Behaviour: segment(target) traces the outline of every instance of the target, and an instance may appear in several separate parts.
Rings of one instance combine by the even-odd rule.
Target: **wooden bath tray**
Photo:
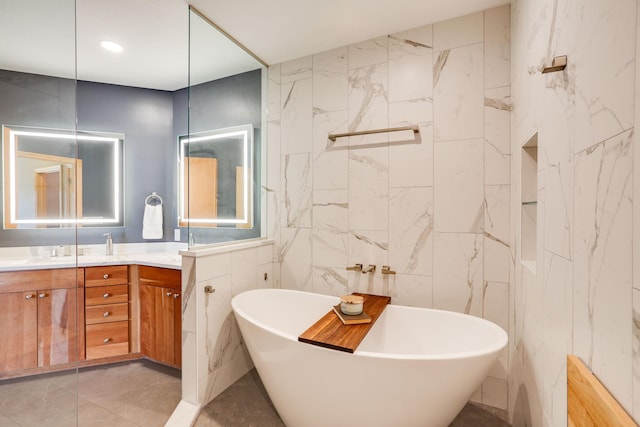
[[[343,324],[336,314],[332,309],[313,325],[298,337],[298,341],[336,350],[353,353],[363,339],[390,302],[391,298],[386,296],[380,296],[367,294],[355,293],[352,295],[359,295],[364,297],[363,307],[363,311],[371,317],[371,323],[347,325]]]

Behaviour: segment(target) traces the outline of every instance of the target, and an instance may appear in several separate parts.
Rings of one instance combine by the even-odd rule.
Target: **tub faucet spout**
[[[374,273],[376,269],[376,265],[369,265],[368,267],[362,270],[363,275],[364,274],[369,273]]]

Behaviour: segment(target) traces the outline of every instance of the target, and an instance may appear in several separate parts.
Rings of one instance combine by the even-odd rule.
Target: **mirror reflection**
[[[77,225],[122,225],[122,179],[121,175],[123,135],[91,132],[81,132],[13,126],[3,126],[4,178],[4,225],[6,229],[71,227]],[[92,191],[82,191],[88,187]]]
[[[251,188],[253,129],[251,124],[198,133],[179,137],[179,226],[213,227],[222,225],[248,228],[252,226]]]

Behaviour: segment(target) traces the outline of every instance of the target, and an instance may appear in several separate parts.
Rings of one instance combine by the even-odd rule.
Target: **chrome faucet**
[[[370,273],[374,273],[376,269],[376,265],[372,265],[370,264],[367,268],[363,269],[362,272],[363,274]]]

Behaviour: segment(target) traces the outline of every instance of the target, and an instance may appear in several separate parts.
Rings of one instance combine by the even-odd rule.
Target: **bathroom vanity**
[[[39,373],[108,363],[145,357],[180,369],[181,363],[181,272],[178,256],[144,254],[137,257],[114,257],[111,263],[103,261],[98,263],[87,261],[85,266],[72,267],[52,261],[40,265],[26,264],[11,270],[3,267],[0,276],[0,378],[8,378]]]

